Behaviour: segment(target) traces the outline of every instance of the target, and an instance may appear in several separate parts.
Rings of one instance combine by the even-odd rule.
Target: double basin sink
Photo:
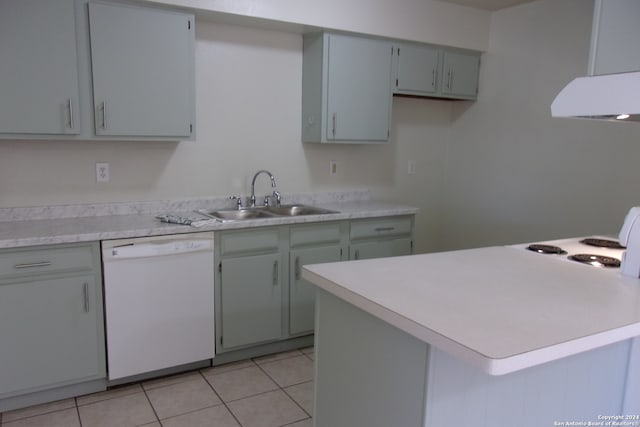
[[[293,204],[289,205],[252,207],[226,210],[198,210],[197,212],[206,216],[222,222],[245,220],[289,217],[309,215],[319,215],[337,213],[339,212],[308,205],[298,204]]]

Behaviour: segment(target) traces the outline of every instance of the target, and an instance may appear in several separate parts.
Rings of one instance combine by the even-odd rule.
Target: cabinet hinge
[[[218,270],[221,274],[222,270],[222,265],[220,261],[218,268]]]

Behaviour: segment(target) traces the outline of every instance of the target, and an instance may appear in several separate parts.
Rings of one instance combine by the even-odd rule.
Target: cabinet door
[[[36,134],[79,134],[78,120],[74,116],[74,112],[79,106],[79,98],[74,5],[73,0],[44,1],[40,0],[1,0],[0,5],[0,95],[0,134],[9,133]]]
[[[594,75],[618,73],[640,71],[640,51],[637,47],[637,42],[640,35],[640,28],[638,24],[640,17],[640,3],[636,0],[621,0],[611,1],[597,0],[595,4],[593,30],[589,63],[589,73]]]
[[[409,255],[412,253],[412,242],[410,238],[400,238],[396,239],[383,241],[373,241],[350,244],[349,257],[352,260],[376,258]]]
[[[190,15],[167,11],[113,4],[89,3],[91,57],[92,65],[95,120],[96,135],[129,136],[155,136],[190,137],[194,106],[193,86],[194,72],[194,36],[193,21]]]
[[[221,344],[225,349],[276,340],[281,337],[282,320],[282,274],[279,253],[262,255],[250,256],[227,259],[221,262],[221,273],[220,294],[222,314],[221,318],[222,328]]]
[[[433,95],[439,90],[438,79],[439,50],[430,46],[421,46],[408,44],[398,45],[396,56],[397,65],[396,70],[396,86],[395,93],[419,95]]]
[[[290,326],[289,334],[294,335],[305,333],[313,333],[314,329],[315,311],[315,286],[301,278],[301,272],[302,266],[306,264],[310,264],[341,261],[341,246],[331,246],[327,247],[309,248],[296,250],[292,250],[290,254],[290,263],[291,267],[290,282]]]
[[[105,376],[103,336],[101,332],[101,299],[93,275],[75,277],[0,284],[0,343],[0,398],[22,390],[37,390]]]
[[[468,99],[475,99],[477,96],[478,80],[479,64],[480,59],[479,55],[445,51],[443,57],[443,74],[442,93],[448,96],[452,97]]]
[[[369,141],[386,142],[389,136],[389,126],[392,94],[391,87],[392,55],[392,44],[386,41],[331,34],[328,38],[327,107],[326,134],[328,140],[347,142]]]

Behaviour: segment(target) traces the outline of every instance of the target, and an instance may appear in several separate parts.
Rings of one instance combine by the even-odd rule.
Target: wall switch
[[[96,163],[96,181],[99,183],[104,183],[109,182],[110,178],[110,176],[109,163],[106,163],[102,162],[100,163]]]
[[[408,164],[407,173],[410,175],[412,175],[416,173],[416,161],[414,160],[408,160]]]
[[[329,175],[336,175],[337,173],[337,162],[335,161],[330,161],[330,164]]]

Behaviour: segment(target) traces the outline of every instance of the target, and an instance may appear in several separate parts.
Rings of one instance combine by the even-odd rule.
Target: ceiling
[[[447,2],[486,10],[493,11],[521,4],[530,2],[535,0],[439,0]]]

